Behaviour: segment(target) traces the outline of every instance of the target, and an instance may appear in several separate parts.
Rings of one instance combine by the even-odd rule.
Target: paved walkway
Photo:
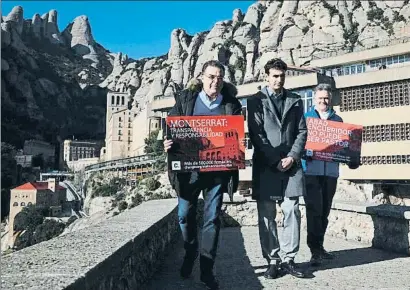
[[[325,248],[332,252],[337,256],[336,260],[328,261],[319,267],[313,268],[306,263],[310,257],[306,242],[306,237],[302,229],[301,248],[296,260],[305,269],[311,272],[312,279],[298,279],[288,275],[275,280],[264,280],[263,273],[266,268],[266,263],[261,254],[257,227],[225,228],[221,231],[218,255],[215,267],[215,272],[220,283],[221,289],[242,289],[246,290],[261,289],[403,289],[410,289],[410,257],[400,255],[371,248],[367,245],[335,238],[327,237],[325,243]],[[185,280],[179,279],[179,268],[184,254],[181,241],[174,246],[174,247],[155,276],[144,289],[148,290],[205,289],[199,280],[199,264],[197,260],[192,278]]]

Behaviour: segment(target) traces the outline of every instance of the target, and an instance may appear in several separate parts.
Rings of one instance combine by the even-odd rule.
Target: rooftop
[[[16,190],[34,190],[32,189],[40,190],[44,190],[48,189],[48,182],[30,182],[23,184],[13,189]],[[59,190],[64,190],[65,188],[61,186],[56,184],[56,189]]]

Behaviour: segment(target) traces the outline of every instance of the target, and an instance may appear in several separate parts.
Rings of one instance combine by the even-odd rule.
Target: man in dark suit
[[[204,203],[204,223],[202,231],[200,258],[201,281],[210,289],[218,289],[218,283],[213,274],[213,267],[216,255],[220,225],[219,219],[223,197],[223,193],[227,191],[227,187],[230,180],[238,180],[239,171],[212,172],[175,173],[168,171],[171,184],[178,194],[178,209],[179,223],[184,241],[185,255],[180,273],[183,278],[189,277],[198,254],[198,244],[196,214],[197,203],[199,194],[203,191]],[[223,81],[225,70],[223,65],[216,61],[208,61],[203,66],[201,80],[197,80],[176,96],[176,102],[168,116],[232,115],[241,115],[242,107],[236,97],[237,91],[233,85]],[[165,151],[170,152],[173,148],[173,143],[169,135],[164,142]],[[236,191],[237,183],[233,185],[233,190]]]
[[[287,66],[281,59],[271,59],[264,67],[268,84],[252,97],[248,98],[248,124],[250,140],[254,146],[253,163],[253,177],[252,192],[253,198],[257,200],[259,231],[262,253],[270,265],[264,275],[268,279],[277,279],[279,265],[282,260],[281,268],[287,273],[300,278],[305,277],[304,273],[297,270],[294,259],[299,249],[300,235],[300,222],[299,199],[305,192],[304,177],[300,161],[301,155],[303,153],[307,137],[307,130],[304,115],[303,103],[299,96],[284,89],[285,77]],[[276,215],[276,201],[280,204],[284,215],[282,240],[279,242],[275,219]],[[281,250],[283,254],[281,258],[279,254]]]

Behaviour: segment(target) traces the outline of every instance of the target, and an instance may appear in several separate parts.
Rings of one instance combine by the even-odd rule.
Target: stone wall
[[[176,199],[149,201],[98,224],[88,228],[32,246],[2,257],[1,262],[2,275],[1,289],[82,289],[86,290],[91,289],[116,289],[120,290],[131,289],[138,289],[152,276],[164,257],[168,247],[179,234],[179,229],[177,221]]]
[[[410,254],[410,248],[409,244],[410,238],[410,207],[406,206],[390,205],[384,204],[380,205],[365,202],[333,201],[332,210],[329,216],[329,224],[326,234],[332,236],[349,240],[353,240],[370,244],[375,247],[395,252]],[[223,226],[257,226],[258,220],[256,202],[249,199],[239,199],[231,203],[225,201],[222,209],[224,213],[222,223]],[[302,230],[306,230],[306,212],[302,197],[300,207],[302,220],[301,225]],[[279,206],[277,206],[277,217],[276,219],[278,226],[282,226],[283,215]]]

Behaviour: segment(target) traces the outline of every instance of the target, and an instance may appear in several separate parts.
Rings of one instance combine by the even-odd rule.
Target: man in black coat
[[[252,195],[257,201],[259,231],[262,253],[268,262],[269,266],[264,276],[269,279],[275,279],[278,275],[278,267],[282,259],[282,267],[287,273],[303,279],[304,274],[296,269],[294,259],[299,249],[300,237],[300,222],[299,199],[305,192],[305,182],[300,160],[307,138],[307,129],[304,114],[303,103],[299,96],[284,89],[285,75],[288,66],[281,59],[272,59],[264,67],[267,77],[268,85],[247,100],[249,137],[254,147],[253,162]],[[276,201],[278,201],[284,214],[284,227],[282,239],[280,243],[278,238],[277,227],[275,220],[276,214]],[[278,256],[280,251],[283,253],[282,257]]]
[[[204,204],[204,222],[202,233],[200,256],[201,281],[210,289],[220,289],[213,273],[213,267],[216,255],[220,226],[219,218],[223,199],[223,194],[227,189],[228,184],[231,179],[238,180],[239,171],[174,173],[169,170],[169,177],[171,184],[178,194],[178,211],[179,223],[184,241],[185,255],[180,273],[183,278],[189,277],[198,254],[198,244],[196,214],[198,197],[203,190]],[[225,70],[223,65],[216,61],[208,61],[203,66],[201,78],[177,95],[175,104],[168,116],[222,115],[240,115],[242,107],[240,103],[236,98],[237,90],[233,85],[223,81]],[[173,148],[173,143],[168,135],[164,143],[164,150],[169,153]],[[237,188],[237,183],[233,189]]]

